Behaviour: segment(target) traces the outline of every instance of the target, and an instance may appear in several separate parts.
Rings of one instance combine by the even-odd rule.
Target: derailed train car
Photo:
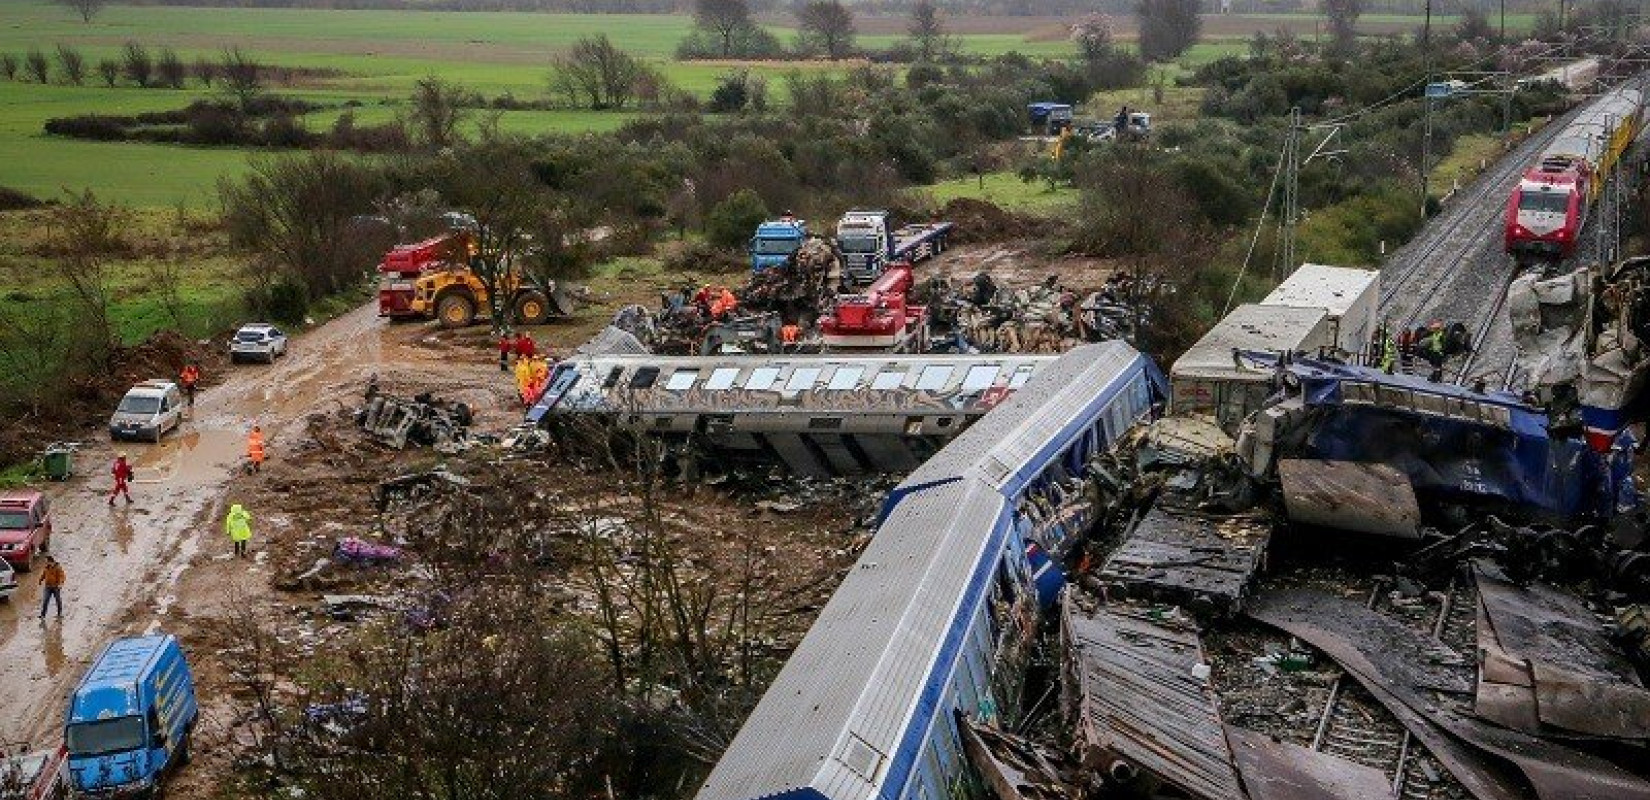
[[[1074,530],[1033,511],[1027,501],[1054,502],[1056,512],[1085,495],[1065,488],[1084,478],[1088,462],[1161,404],[1166,386],[1152,362],[1120,341],[1077,348],[1039,372],[1026,386],[965,431],[890,493],[876,535],[750,716],[698,793],[698,800],[928,798],[952,797],[967,780],[957,718],[1014,721],[1024,668],[1040,610],[1059,589],[1058,566],[1048,558]]]

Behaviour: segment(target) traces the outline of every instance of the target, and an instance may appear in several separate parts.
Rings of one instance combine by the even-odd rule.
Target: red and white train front
[[[1553,158],[1526,172],[1509,199],[1506,233],[1506,249],[1510,254],[1565,259],[1573,255],[1578,235],[1585,221],[1590,173],[1587,163],[1582,159]]]

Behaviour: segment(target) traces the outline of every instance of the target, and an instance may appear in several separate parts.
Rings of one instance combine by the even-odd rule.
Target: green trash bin
[[[65,446],[52,445],[47,448],[44,454],[44,465],[47,476],[50,480],[65,481],[71,477],[73,468],[72,460],[73,450]]]

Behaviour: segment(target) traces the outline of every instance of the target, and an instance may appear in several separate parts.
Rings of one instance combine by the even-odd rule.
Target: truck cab
[[[760,272],[766,269],[783,265],[801,246],[808,236],[805,221],[787,215],[775,220],[760,223],[749,244],[752,272]]]
[[[190,669],[175,636],[159,634],[118,639],[103,649],[71,696],[64,731],[71,785],[78,796],[115,797],[154,793],[166,770],[188,762],[191,736],[199,713]]]
[[[892,255],[893,243],[889,212],[878,210],[850,210],[840,219],[837,229],[838,245],[842,255],[843,269],[845,275],[858,285],[867,284],[881,274],[884,265]]]

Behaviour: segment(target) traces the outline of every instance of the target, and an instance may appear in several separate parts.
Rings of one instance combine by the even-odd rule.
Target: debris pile
[[[470,407],[463,402],[451,403],[434,398],[430,393],[422,393],[409,400],[381,394],[370,388],[366,404],[357,414],[357,426],[380,442],[398,450],[405,449],[409,444],[432,447],[440,452],[449,453],[461,451],[472,445],[468,428],[474,420]]]

